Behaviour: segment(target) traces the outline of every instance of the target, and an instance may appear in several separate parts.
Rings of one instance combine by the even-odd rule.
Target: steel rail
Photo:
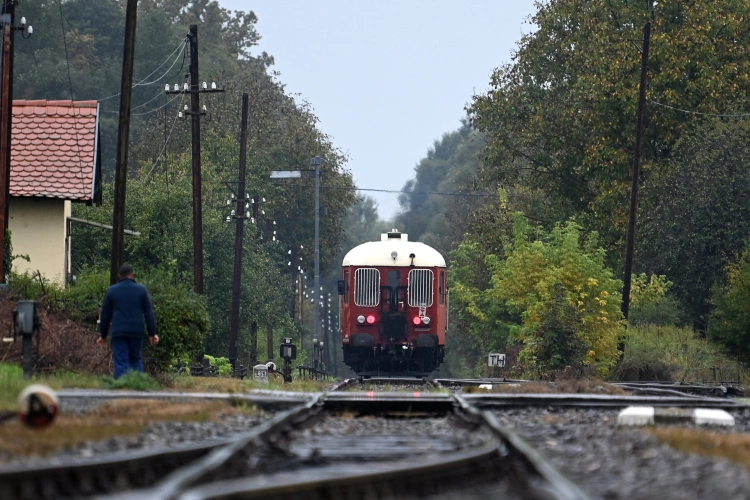
[[[276,474],[222,481],[196,487],[181,494],[176,500],[197,500],[241,498],[301,498],[315,491],[326,490],[329,498],[352,498],[352,493],[363,493],[370,491],[369,497],[389,481],[397,481],[399,485],[399,494],[408,494],[404,482],[417,477],[438,477],[443,474],[470,468],[475,465],[489,462],[496,459],[501,442],[496,439],[491,439],[482,446],[448,454],[417,460],[413,459],[381,463],[368,463],[354,471],[342,470],[342,466],[338,464],[314,468],[314,476],[301,474],[300,471],[284,472]]]
[[[124,454],[120,456],[105,458],[100,457],[56,465],[8,467],[0,470],[0,496],[3,500],[24,499],[50,499],[86,496],[115,491],[124,487],[144,487],[163,475],[198,459],[217,447],[226,445],[227,439],[218,442],[199,444],[176,449],[160,449]]]
[[[539,452],[530,445],[522,438],[507,427],[500,423],[495,416],[488,412],[477,410],[464,398],[456,393],[452,395],[467,414],[480,416],[489,428],[493,430],[496,434],[510,450],[522,458],[544,481],[535,485],[541,497],[550,497],[556,500],[585,500],[593,498],[568,479],[561,473]]]
[[[152,486],[162,478],[175,471],[182,470],[189,465],[207,460],[226,448],[234,445],[238,440],[232,438],[192,445],[175,449],[161,449],[122,454],[114,457],[70,461],[60,465],[22,466],[0,469],[0,499],[6,500],[21,499],[50,499],[89,496]],[[249,440],[262,435],[270,425],[296,416],[301,408],[306,408],[316,404],[321,394],[319,394],[306,404],[280,414],[263,426],[241,436],[242,439]]]
[[[542,406],[571,407],[600,408],[618,408],[630,406],[661,406],[696,408],[696,407],[733,409],[748,408],[750,405],[726,398],[712,398],[681,395],[677,396],[626,396],[587,394],[509,394],[496,393],[492,394],[465,394],[461,396],[470,404],[477,407],[519,407]]]
[[[340,463],[300,470],[276,472],[204,483],[210,474],[251,443],[247,440],[240,441],[214,453],[199,463],[175,474],[146,496],[160,500],[191,500],[245,498],[301,498],[314,493],[327,498],[342,498],[359,497],[370,491],[370,496],[378,497],[373,492],[382,491],[384,485],[399,484],[398,494],[411,494],[410,485],[424,486],[426,480],[447,485],[456,479],[470,477],[477,480],[477,471],[483,468],[497,469],[504,465],[504,472],[520,474],[519,488],[524,490],[523,498],[552,498],[559,500],[586,499],[591,498],[563,476],[537,452],[511,431],[503,426],[489,413],[476,410],[460,397],[441,394],[426,398],[395,393],[348,393],[325,395],[319,408],[335,411],[355,408],[361,413],[368,413],[376,408],[383,413],[392,410],[397,406],[403,411],[420,403],[422,411],[430,409],[441,414],[457,409],[467,419],[482,423],[490,429],[492,438],[473,448],[430,457],[362,465],[347,468]],[[266,439],[282,422],[269,422],[266,431]],[[507,457],[520,459],[522,467],[507,464]]]
[[[220,468],[226,466],[227,462],[240,453],[240,451],[253,444],[260,446],[281,428],[289,426],[297,420],[304,420],[321,408],[320,403],[321,394],[306,404],[276,416],[259,428],[236,438],[230,443],[214,451],[202,459],[181,469],[175,471],[158,483],[148,492],[134,492],[141,498],[148,498],[156,500],[170,500],[177,497],[184,490],[198,482],[205,479]]]
[[[109,400],[110,399],[179,399],[186,400],[195,399],[231,401],[229,402],[241,401],[265,408],[289,408],[302,405],[317,397],[321,393],[313,393],[265,390],[255,390],[249,393],[200,393],[156,391],[152,392],[134,391],[86,389],[59,390],[57,394],[64,406],[65,399],[76,399],[80,398]]]

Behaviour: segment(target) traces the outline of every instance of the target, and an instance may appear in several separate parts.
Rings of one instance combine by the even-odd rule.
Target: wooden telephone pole
[[[626,254],[623,284],[622,304],[621,309],[626,320],[628,318],[630,302],[632,271],[637,213],[637,199],[639,183],[639,172],[646,101],[646,93],[651,22],[647,22],[644,27],[644,33],[642,59],[636,132],[635,150],[633,166],[631,198]],[[624,344],[620,342],[620,348],[624,351]]]
[[[10,270],[5,267],[6,261],[10,263],[10,256],[5,256],[6,244],[6,239],[9,217],[11,154],[12,123],[13,79],[14,49],[15,31],[21,30],[25,33],[24,38],[28,38],[32,32],[31,26],[26,26],[24,17],[19,28],[15,26],[15,9],[18,0],[4,0],[2,14],[0,14],[0,35],[2,39],[2,55],[0,61],[0,82],[1,86],[0,97],[0,282],[4,283],[6,275]]]
[[[242,268],[242,257],[245,204],[246,160],[248,107],[248,94],[244,93],[242,99],[242,113],[240,147],[239,176],[237,199],[235,211],[236,225],[232,302],[231,309],[229,351],[229,361],[235,370],[238,353],[237,345],[238,341]]]
[[[210,93],[221,92],[225,90],[215,88],[215,84],[209,89],[204,81],[202,89],[199,80],[198,42],[197,25],[190,25],[188,36],[190,51],[190,81],[189,88],[166,90],[166,94],[173,94],[190,93],[191,99],[191,107],[189,112],[191,119],[192,165],[193,205],[193,236],[194,258],[194,291],[199,294],[203,294],[204,288],[203,261],[202,201],[202,190],[200,128],[200,117],[206,113],[200,109],[199,97],[201,93]]]
[[[113,222],[110,275],[110,284],[117,283],[119,270],[123,261],[126,189],[130,118],[132,94],[137,11],[137,0],[128,0],[126,8],[126,17],[125,38],[121,84],[121,94],[119,116],[114,199]]]

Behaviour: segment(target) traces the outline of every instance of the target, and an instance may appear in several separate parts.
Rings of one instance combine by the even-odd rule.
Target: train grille
[[[356,306],[363,306],[371,307],[379,305],[380,291],[380,273],[378,269],[368,268],[361,268],[356,270],[355,275],[355,294],[354,298]]]
[[[428,307],[432,305],[433,299],[433,287],[434,275],[432,271],[427,269],[414,269],[409,272],[408,282],[409,292],[409,306],[414,307]]]

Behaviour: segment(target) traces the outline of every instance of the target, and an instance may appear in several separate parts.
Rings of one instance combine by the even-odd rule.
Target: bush
[[[204,355],[205,358],[209,360],[210,365],[215,367],[218,369],[219,375],[224,376],[233,376],[233,370],[228,358],[222,357],[215,357],[208,355]]]
[[[176,364],[178,358],[185,360],[194,359],[203,351],[203,337],[209,326],[208,315],[203,299],[184,285],[176,281],[171,273],[160,270],[156,270],[148,273],[142,280],[151,294],[155,311],[160,342],[157,346],[145,345],[144,354],[149,371],[162,372],[171,370]],[[66,313],[78,320],[96,326],[102,302],[109,286],[109,272],[91,272],[80,278],[75,286],[70,286],[64,290],[62,300]]]
[[[731,263],[726,267],[727,277],[727,284],[722,287],[715,287],[712,291],[714,303],[716,307],[711,317],[708,333],[708,338],[726,352],[746,364],[750,363],[750,251],[746,250],[737,261]]]
[[[209,327],[208,313],[203,298],[182,284],[174,284],[175,280],[171,274],[163,271],[153,271],[143,281],[151,293],[155,310],[160,341],[156,346],[147,345],[145,351],[147,361],[152,368],[160,372],[169,371],[176,365],[178,358],[185,360],[195,359],[202,352],[204,336]]]
[[[606,375],[619,358],[618,340],[624,332],[624,322],[620,310],[622,282],[614,278],[611,270],[605,266],[605,251],[598,246],[596,233],[585,235],[574,221],[556,225],[548,234],[538,227],[531,226],[523,214],[515,214],[512,240],[505,244],[505,255],[487,255],[485,262],[491,273],[489,289],[478,289],[471,283],[462,282],[462,277],[472,275],[466,269],[473,261],[459,258],[453,261],[454,279],[452,289],[463,309],[459,314],[470,317],[475,326],[470,330],[474,335],[483,329],[490,332],[507,329],[510,338],[524,346],[518,360],[525,365],[527,377],[545,377],[547,371],[569,367],[582,374],[582,366],[595,371],[601,376]],[[461,257],[470,243],[464,243],[452,255]]]
[[[720,353],[716,347],[689,328],[683,328],[672,326],[659,327],[651,326],[638,327],[632,326],[628,330],[625,339],[626,348],[622,362],[618,366],[612,377],[619,380],[652,380],[697,382],[713,380],[712,366],[718,367],[723,374],[736,373],[736,363]]]

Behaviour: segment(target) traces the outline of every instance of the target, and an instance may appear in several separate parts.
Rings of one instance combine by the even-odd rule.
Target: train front
[[[408,235],[394,230],[381,236],[381,241],[364,243],[352,249],[343,259],[342,278],[339,282],[344,362],[360,376],[395,374],[411,376],[425,376],[436,369],[444,359],[448,304],[446,264],[444,258],[434,249],[422,243],[408,241]]]

